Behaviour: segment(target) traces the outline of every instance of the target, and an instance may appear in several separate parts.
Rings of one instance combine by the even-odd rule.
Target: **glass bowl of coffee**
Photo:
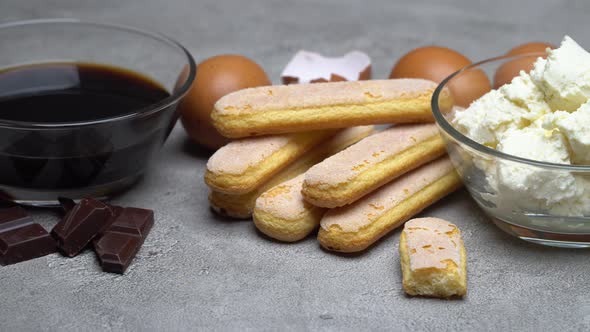
[[[195,76],[196,65],[189,52],[177,42],[164,36],[128,27],[66,19],[24,21],[0,24],[0,135],[0,199],[31,205],[55,205],[59,197],[79,198],[88,197],[106,198],[129,187],[138,181],[145,172],[150,160],[163,144],[177,120],[177,105],[188,90]]]

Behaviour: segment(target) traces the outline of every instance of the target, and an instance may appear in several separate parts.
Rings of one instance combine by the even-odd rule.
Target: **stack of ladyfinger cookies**
[[[394,79],[259,87],[241,90],[225,96],[216,103],[212,115],[214,125],[222,134],[235,140],[218,150],[208,161],[205,180],[210,189],[209,202],[214,211],[236,218],[253,218],[256,228],[273,239],[291,242],[302,239],[319,227],[318,240],[325,249],[343,252],[355,252],[363,250],[434,202],[460,187],[461,182],[445,152],[444,144],[433,121],[430,101],[437,84],[423,79]],[[438,101],[443,109],[450,110],[453,103],[450,93],[444,89]],[[372,125],[391,124],[390,128],[378,131]]]
[[[327,250],[346,252],[362,251],[430,205],[460,187],[461,181],[445,152],[444,143],[433,121],[430,102],[436,83],[419,79],[394,79],[388,80],[341,82],[250,88],[226,95],[216,103],[212,115],[214,125],[225,136],[236,139],[216,152],[208,161],[205,180],[210,189],[209,201],[213,211],[236,218],[253,218],[255,226],[263,233],[276,240],[292,242],[305,238],[319,226],[318,241]],[[440,219],[420,218],[406,223],[399,246],[404,288],[408,294],[444,297],[466,294],[465,252],[459,230],[454,225]],[[452,108],[453,102],[449,91],[444,90],[438,100],[444,111]],[[372,125],[391,124],[389,128],[378,131]]]

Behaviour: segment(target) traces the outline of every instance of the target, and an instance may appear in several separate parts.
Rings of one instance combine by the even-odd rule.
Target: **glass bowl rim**
[[[79,127],[89,126],[143,117],[151,115],[159,112],[178,102],[189,90],[196,76],[196,64],[194,59],[188,50],[181,44],[177,41],[163,34],[123,25],[82,20],[74,18],[53,18],[49,19],[42,19],[22,20],[0,23],[0,30],[28,26],[56,25],[65,24],[75,24],[115,30],[138,34],[167,44],[178,49],[185,55],[188,66],[188,74],[184,83],[179,87],[171,92],[170,96],[148,106],[139,109],[127,114],[90,121],[69,122],[51,123],[43,123],[23,121],[15,121],[0,119],[0,128],[33,129],[69,129]]]
[[[478,67],[482,65],[503,60],[511,60],[535,56],[540,56],[546,54],[543,52],[535,52],[516,55],[504,55],[491,58],[480,61],[460,69],[447,77],[438,85],[433,93],[431,101],[431,105],[434,118],[439,127],[447,134],[460,143],[480,153],[500,159],[542,168],[565,171],[584,172],[590,172],[590,165],[573,165],[552,163],[539,161],[520,157],[504,153],[492,148],[486,146],[475,141],[454,128],[444,116],[438,105],[439,97],[442,91],[446,86],[448,82],[456,76],[464,72]]]

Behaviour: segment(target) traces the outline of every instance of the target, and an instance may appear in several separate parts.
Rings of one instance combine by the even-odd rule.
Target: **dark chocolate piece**
[[[4,232],[29,225],[33,223],[32,219],[29,216],[25,210],[21,207],[15,206],[16,207],[7,208],[0,210],[0,232]]]
[[[63,253],[67,256],[72,257],[78,254],[95,236],[106,228],[111,221],[112,211],[109,206],[95,199],[82,199],[79,203],[70,210],[62,220],[53,229],[51,233],[56,238],[58,246]]]
[[[152,210],[133,208],[122,208],[119,212],[119,214],[107,229],[102,237],[94,241],[94,248],[104,272],[124,273],[139,250],[150,231],[154,223],[154,215]]]
[[[128,207],[130,208],[120,208],[119,216],[114,221],[108,228],[106,232],[118,232],[137,236],[142,238],[146,238],[154,222],[154,214],[152,210]]]
[[[33,222],[24,209],[17,207],[13,207],[0,210],[0,265],[7,265],[16,263],[47,255],[56,251],[56,244],[54,240],[46,230],[40,225]]]
[[[69,198],[62,197],[58,197],[58,200],[61,206],[65,213],[67,213],[74,208],[76,204],[75,201]]]
[[[119,206],[108,205],[111,210],[112,215],[111,215],[110,219],[107,224],[108,226],[102,229],[96,236],[93,240],[95,242],[99,240],[105,233],[119,216],[122,212],[125,209]]]
[[[143,239],[139,237],[127,234],[115,232],[107,232],[102,238],[95,243],[95,249],[101,265],[104,272],[109,272],[123,274],[130,264],[142,245]]]

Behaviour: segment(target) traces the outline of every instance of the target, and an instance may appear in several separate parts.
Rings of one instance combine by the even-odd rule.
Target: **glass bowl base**
[[[27,206],[44,207],[54,207],[60,205],[58,198],[61,197],[69,198],[77,201],[81,199],[90,197],[102,200],[110,198],[114,195],[130,188],[141,179],[143,173],[139,173],[110,183],[94,186],[73,189],[51,190],[41,190],[26,188],[11,187],[0,185],[0,191],[2,196],[2,200],[8,201]]]
[[[521,226],[492,216],[492,221],[502,230],[507,233],[528,242],[548,246],[563,248],[575,248],[577,249],[590,248],[590,234],[582,234],[578,233],[574,234],[550,232]]]

